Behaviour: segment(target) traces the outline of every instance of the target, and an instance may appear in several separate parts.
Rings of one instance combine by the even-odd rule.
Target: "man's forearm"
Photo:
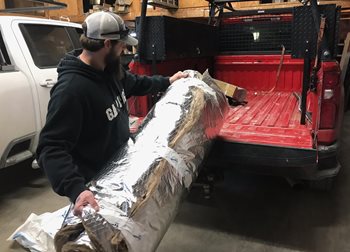
[[[51,184],[54,191],[58,194],[62,196],[66,196],[74,203],[76,199],[80,193],[87,189],[85,184],[85,180],[78,172],[78,168],[73,162],[71,155],[64,150],[50,146],[48,146],[43,148],[39,156],[38,160],[39,164],[44,170]]]

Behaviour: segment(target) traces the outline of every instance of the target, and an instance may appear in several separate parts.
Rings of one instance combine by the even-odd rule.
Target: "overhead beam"
[[[0,7],[0,12],[13,13],[20,13],[29,12],[46,10],[59,9],[66,8],[67,6],[67,4],[56,1],[46,0],[27,0],[27,2],[31,2],[42,3],[42,5],[40,6],[20,7],[9,8],[5,8],[6,7],[4,2],[3,0],[3,4],[4,8],[1,8]]]
[[[73,19],[82,19],[81,21],[85,20],[84,19],[83,6],[83,1],[71,0],[59,0],[62,4],[66,4],[68,8],[57,10],[52,10],[46,11],[46,15],[44,15],[48,18],[55,19],[60,19],[64,18],[64,19],[68,18],[69,20],[74,22]]]
[[[0,9],[5,9],[5,0],[0,0]]]
[[[163,15],[170,16],[177,18],[209,18],[209,8],[208,1],[204,0],[187,0],[185,1],[179,1],[179,8],[174,10],[170,9],[156,8],[148,8],[147,12],[147,16],[159,16]],[[140,16],[141,8],[140,10],[140,5],[138,1],[134,1],[132,5],[129,13],[125,14],[119,14],[126,20],[134,20],[138,16]],[[259,4],[259,0],[254,1],[240,2],[231,3],[235,9],[236,8],[255,6]]]

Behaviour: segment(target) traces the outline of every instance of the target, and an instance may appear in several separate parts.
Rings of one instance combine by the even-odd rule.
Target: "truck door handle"
[[[39,82],[40,86],[44,87],[51,88],[58,82],[52,79],[46,79],[46,80],[40,83]]]

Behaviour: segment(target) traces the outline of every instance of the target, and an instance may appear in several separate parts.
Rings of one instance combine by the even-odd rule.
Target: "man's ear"
[[[109,49],[110,48],[112,47],[112,44],[110,39],[106,39],[104,42],[104,47]]]

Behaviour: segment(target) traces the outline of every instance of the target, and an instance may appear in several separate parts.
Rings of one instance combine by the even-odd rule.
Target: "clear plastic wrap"
[[[199,73],[192,71],[188,71],[191,77],[178,80],[170,87],[146,117],[134,139],[129,141],[109,162],[88,188],[94,193],[101,209],[97,214],[90,206],[85,207],[81,218],[68,218],[66,224],[70,225],[79,222],[83,223],[85,230],[73,243],[84,244],[96,251],[155,251],[158,245],[176,214],[181,201],[198,174],[200,166],[209,150],[212,140],[221,128],[228,106],[224,94],[213,84],[207,84],[202,81]]]

